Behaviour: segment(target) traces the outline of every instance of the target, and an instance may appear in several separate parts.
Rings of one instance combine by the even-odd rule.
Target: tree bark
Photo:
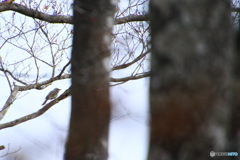
[[[231,87],[230,82],[232,78],[232,33],[230,19],[230,2],[227,0],[215,0],[214,2],[209,0],[194,1],[184,0],[151,0],[150,5],[151,43],[152,47],[150,90],[151,134],[148,160],[202,160],[213,159],[210,156],[210,151],[220,152],[221,151],[232,151],[229,143],[230,119],[232,110],[231,99]],[[226,159],[226,157],[217,157],[219,158]]]
[[[107,152],[108,150],[108,132],[110,116],[109,87],[109,61],[112,27],[114,23],[113,13],[114,6],[110,2],[110,0],[75,0],[74,5],[74,32],[72,56],[72,85],[71,89],[72,97],[72,106],[70,124],[68,140],[66,146],[65,160],[106,160],[108,156]]]

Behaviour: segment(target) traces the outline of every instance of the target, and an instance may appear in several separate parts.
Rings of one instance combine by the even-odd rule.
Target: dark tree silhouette
[[[231,86],[233,78],[232,73],[233,43],[232,28],[230,20],[230,1],[224,0],[208,1],[210,0],[194,1],[183,0],[181,1],[162,1],[152,0],[150,3],[150,18],[152,51],[150,92],[151,128],[151,133],[150,146],[148,160],[172,160],[213,159],[209,156],[210,151],[237,151],[231,148],[229,133],[231,126],[230,120],[232,111],[231,103],[232,97]]]
[[[72,84],[71,88],[72,98],[72,105],[70,125],[68,140],[66,146],[65,160],[107,160],[108,156],[107,152],[108,150],[108,130],[110,118],[109,86],[110,58],[110,48],[112,28],[114,23],[114,4],[110,4],[110,0],[75,0],[74,5],[74,31],[72,57]]]

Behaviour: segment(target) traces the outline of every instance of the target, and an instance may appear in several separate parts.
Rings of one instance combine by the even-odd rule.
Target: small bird
[[[44,103],[41,105],[43,105],[49,100],[55,99],[58,95],[58,94],[61,89],[56,88],[50,92],[49,93],[46,97]]]

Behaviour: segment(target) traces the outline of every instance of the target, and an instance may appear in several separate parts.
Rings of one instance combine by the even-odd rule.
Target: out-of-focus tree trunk
[[[217,0],[213,1],[207,0],[196,1],[182,0],[151,0],[150,5],[151,43],[152,47],[151,76],[150,86],[151,134],[149,154],[148,160],[200,160],[213,159],[210,156],[210,151],[232,151],[229,143],[230,121],[232,106],[231,102],[232,96],[231,92],[232,68],[232,33],[230,21],[230,1],[226,0]],[[226,159],[226,157],[217,157],[219,158]]]
[[[235,45],[236,51],[234,57],[234,65],[233,69],[234,79],[232,82],[233,86],[233,107],[231,119],[231,130],[230,134],[231,140],[231,145],[232,149],[236,150],[240,155],[240,23],[239,25],[238,32],[236,32],[236,38]],[[235,159],[239,160],[240,158],[240,156],[239,156]]]
[[[114,6],[110,2],[110,0],[75,0],[73,8],[74,10],[74,32],[72,56],[72,85],[71,89],[72,97],[72,105],[71,116],[68,140],[66,146],[65,160],[106,160],[108,156],[107,152],[108,150],[108,133],[110,114],[109,91],[109,62],[111,37],[112,27],[114,23]]]

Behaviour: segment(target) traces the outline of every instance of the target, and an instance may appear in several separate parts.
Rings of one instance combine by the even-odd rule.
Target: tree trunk
[[[213,159],[210,156],[210,151],[220,152],[221,151],[230,151],[229,136],[230,129],[231,105],[231,88],[230,83],[232,70],[232,33],[230,19],[230,2],[227,0],[217,0],[213,1],[207,0],[196,1],[182,0],[151,0],[150,5],[151,41],[152,49],[151,74],[150,87],[151,133],[150,146],[148,160],[200,160]],[[226,159],[226,157],[217,157],[219,158]]]
[[[68,142],[67,140],[65,158],[67,160],[106,160],[108,156],[107,152],[108,150],[108,133],[110,114],[109,91],[109,64],[110,48],[112,28],[114,21],[113,17],[114,13],[113,11],[114,7],[110,2],[110,0],[75,0],[74,5],[74,32],[72,56],[72,85],[71,89],[72,97],[72,106],[70,124]]]

